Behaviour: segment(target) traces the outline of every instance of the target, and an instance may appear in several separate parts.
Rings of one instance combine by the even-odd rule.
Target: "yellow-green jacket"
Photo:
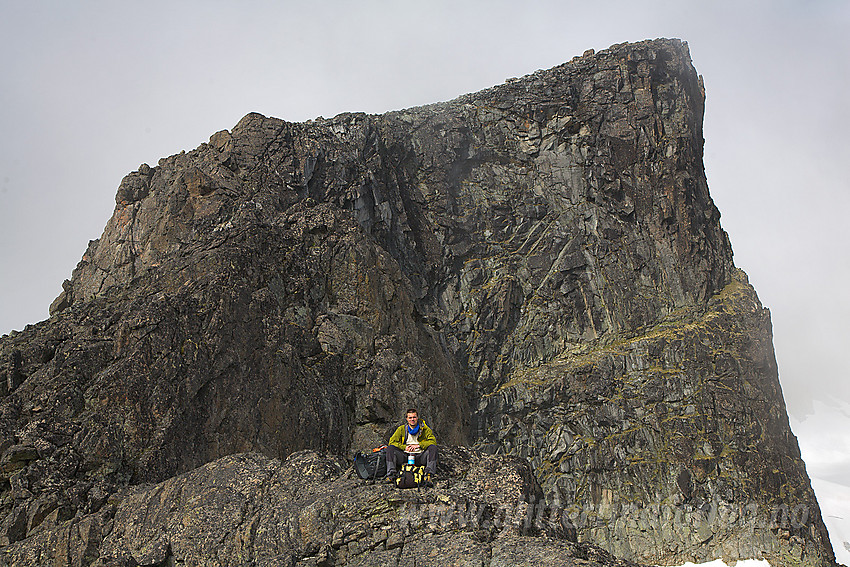
[[[420,421],[420,431],[418,439],[421,450],[424,451],[429,446],[436,443],[436,439],[432,431],[424,421]],[[407,433],[406,432],[407,424],[405,423],[397,428],[389,440],[389,444],[394,446],[404,451],[406,448]]]

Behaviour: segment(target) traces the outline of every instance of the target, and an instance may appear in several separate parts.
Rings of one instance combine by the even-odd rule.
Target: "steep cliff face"
[[[773,355],[769,316],[732,260],[732,251],[710,198],[702,165],[703,89],[684,44],[673,39],[621,45],[453,101],[376,116],[347,114],[297,125],[252,113],[195,150],[142,166],[121,181],[114,213],[99,241],[93,241],[51,309],[52,318],[0,343],[5,389],[0,411],[4,489],[0,542],[25,547],[34,535],[98,510],[126,486],[166,480],[224,456],[250,450],[281,459],[300,448],[342,453],[379,442],[407,406],[416,405],[445,444],[475,445],[483,451],[529,459],[551,507],[564,511],[578,540],[594,542],[623,557],[650,562],[766,556],[785,563],[825,565],[834,559],[784,408]]]

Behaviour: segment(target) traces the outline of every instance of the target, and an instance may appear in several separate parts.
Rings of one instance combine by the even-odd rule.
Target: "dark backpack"
[[[361,451],[356,454],[354,460],[355,470],[360,478],[366,480],[372,480],[381,479],[385,476],[387,471],[386,460],[386,446],[371,450],[371,454]]]

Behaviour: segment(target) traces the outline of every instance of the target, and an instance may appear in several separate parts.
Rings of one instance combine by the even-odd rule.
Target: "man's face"
[[[418,420],[418,414],[414,413],[408,413],[406,416],[407,421],[410,427],[412,428],[416,427]]]

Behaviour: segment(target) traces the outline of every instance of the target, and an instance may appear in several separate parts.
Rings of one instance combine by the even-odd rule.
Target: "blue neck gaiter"
[[[418,422],[415,428],[411,428],[408,424],[407,427],[407,431],[410,435],[417,436],[420,430],[421,422]]]

